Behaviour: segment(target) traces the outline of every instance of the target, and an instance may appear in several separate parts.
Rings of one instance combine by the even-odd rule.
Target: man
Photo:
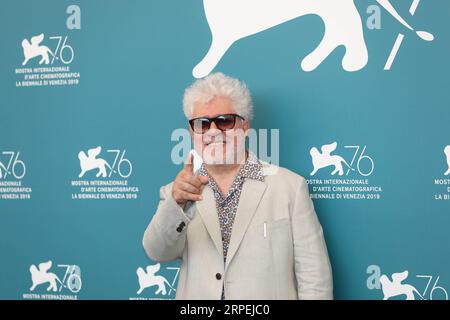
[[[183,102],[185,114],[188,120],[195,151],[202,157],[203,163],[197,171],[193,172],[191,155],[174,182],[160,188],[160,204],[143,237],[143,245],[147,254],[152,260],[162,262],[181,258],[181,266],[176,299],[332,299],[332,273],[322,229],[309,196],[308,187],[304,178],[286,169],[259,161],[254,154],[245,150],[245,137],[249,128],[253,109],[250,94],[246,86],[236,79],[217,73],[197,81],[185,91]]]

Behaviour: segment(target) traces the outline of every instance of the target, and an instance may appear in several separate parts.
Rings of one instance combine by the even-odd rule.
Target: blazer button
[[[175,230],[180,233],[182,232],[182,228],[180,227],[179,227]]]
[[[220,273],[216,273],[216,278],[217,280],[221,280],[222,276]]]

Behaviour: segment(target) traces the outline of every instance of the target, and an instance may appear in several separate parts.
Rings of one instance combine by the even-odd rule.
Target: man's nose
[[[218,129],[218,127],[217,127],[215,122],[213,121],[212,120],[210,127],[210,129]]]
[[[207,139],[211,139],[215,138],[223,133],[219,128],[218,130],[218,128],[214,122],[212,122],[209,129],[204,133],[204,137],[207,137]]]
[[[206,134],[214,136],[218,134],[219,133],[221,133],[221,130],[216,126],[215,122],[211,122],[210,127],[206,132]]]

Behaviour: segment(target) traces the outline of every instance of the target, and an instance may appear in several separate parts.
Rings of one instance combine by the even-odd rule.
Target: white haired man
[[[203,163],[197,171],[193,172],[192,159],[190,155],[175,181],[161,188],[158,208],[144,234],[143,245],[147,254],[152,260],[160,262],[182,259],[176,299],[333,299],[332,273],[322,228],[309,195],[307,183],[304,178],[286,169],[259,161],[255,155],[245,149],[245,137],[248,131],[253,108],[250,94],[244,83],[220,73],[216,73],[197,81],[185,91],[183,104],[195,150],[202,157]]]

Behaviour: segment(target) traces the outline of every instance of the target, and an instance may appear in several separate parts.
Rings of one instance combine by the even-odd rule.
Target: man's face
[[[235,164],[242,160],[245,149],[245,137],[249,128],[249,123],[236,116],[234,128],[223,131],[218,128],[214,122],[210,122],[210,129],[203,133],[194,132],[190,125],[189,128],[196,152],[200,155],[205,163],[210,165],[219,164]],[[216,97],[207,103],[195,103],[193,112],[192,119],[205,117],[206,118],[213,118],[221,115],[230,114],[237,114],[229,98],[223,97]]]

